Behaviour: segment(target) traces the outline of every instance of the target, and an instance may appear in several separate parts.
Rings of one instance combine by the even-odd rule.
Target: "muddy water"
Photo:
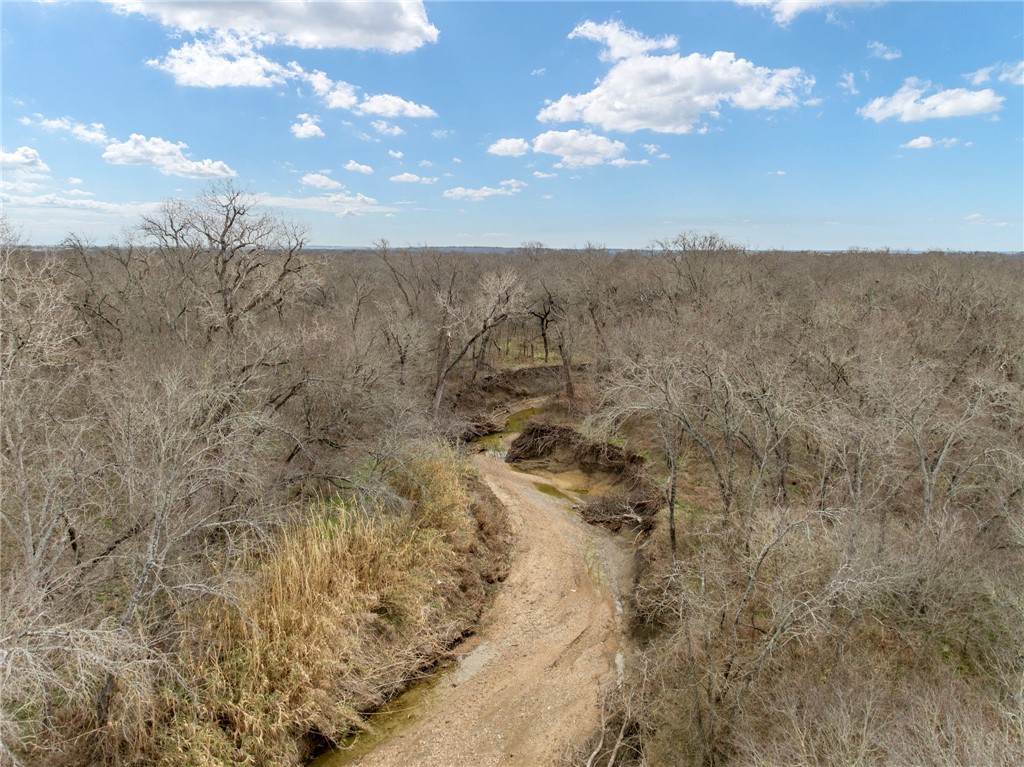
[[[457,664],[440,669],[421,680],[369,717],[366,731],[352,736],[311,762],[307,767],[343,767],[354,763],[377,747],[414,723],[433,700],[442,687],[457,687],[469,681],[494,657],[497,649],[491,642],[481,641],[476,647],[460,658]]]
[[[472,444],[478,445],[494,452],[504,455],[512,441],[522,430],[527,422],[540,410],[536,407],[530,407],[512,413],[507,419],[504,431],[482,436],[474,440]]]
[[[405,727],[417,720],[419,714],[432,699],[446,670],[442,669],[413,684],[408,690],[390,701],[368,718],[366,731],[351,736],[340,743],[334,748],[309,763],[308,767],[341,767],[352,764]]]

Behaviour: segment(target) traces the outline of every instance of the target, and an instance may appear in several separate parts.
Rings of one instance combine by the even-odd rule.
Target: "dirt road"
[[[550,487],[557,480],[545,479],[544,491],[538,488],[539,478],[517,472],[492,455],[480,455],[475,461],[482,477],[508,509],[516,540],[511,571],[483,621],[479,633],[461,649],[458,666],[447,672],[409,712],[409,721],[362,758],[348,763],[369,767],[452,767],[456,765],[541,767],[555,763],[568,744],[579,742],[599,726],[601,687],[614,681],[622,660],[619,651],[619,579],[626,570],[626,554],[606,532],[583,524],[572,512],[569,501]]]

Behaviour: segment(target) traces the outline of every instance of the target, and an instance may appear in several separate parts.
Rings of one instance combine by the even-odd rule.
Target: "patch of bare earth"
[[[354,763],[364,767],[385,766],[518,765],[540,767],[556,763],[570,744],[579,743],[599,727],[601,690],[616,680],[617,666],[621,667],[619,587],[627,569],[628,554],[606,531],[584,524],[572,513],[568,500],[538,489],[536,477],[515,471],[491,455],[479,455],[475,461],[482,478],[507,507],[516,540],[510,573],[484,618],[479,633],[459,650],[459,665],[444,675],[399,732]]]

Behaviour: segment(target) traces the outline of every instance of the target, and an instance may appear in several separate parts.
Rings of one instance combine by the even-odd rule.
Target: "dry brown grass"
[[[393,468],[393,488],[409,501],[411,513],[393,516],[331,499],[315,505],[305,522],[287,532],[269,555],[244,565],[254,575],[234,603],[218,602],[194,617],[194,633],[202,638],[191,646],[182,669],[194,699],[180,691],[168,697],[174,712],[158,735],[161,764],[172,766],[242,763],[294,764],[307,757],[311,745],[339,740],[363,723],[360,713],[378,706],[435,661],[462,632],[474,613],[461,588],[479,522],[472,515],[465,468],[449,450],[428,444]]]

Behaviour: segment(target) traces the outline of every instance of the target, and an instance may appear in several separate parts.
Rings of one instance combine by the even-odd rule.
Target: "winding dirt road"
[[[395,733],[353,763],[362,767],[452,767],[456,765],[541,767],[555,763],[570,744],[577,743],[599,727],[601,690],[621,673],[619,580],[626,571],[626,553],[605,531],[585,525],[572,513],[569,500],[556,496],[549,487],[558,480],[545,479],[547,494],[536,487],[540,478],[515,471],[488,453],[475,458],[481,476],[507,508],[516,540],[510,573],[484,618],[478,634],[460,649],[458,665],[436,682]]]

